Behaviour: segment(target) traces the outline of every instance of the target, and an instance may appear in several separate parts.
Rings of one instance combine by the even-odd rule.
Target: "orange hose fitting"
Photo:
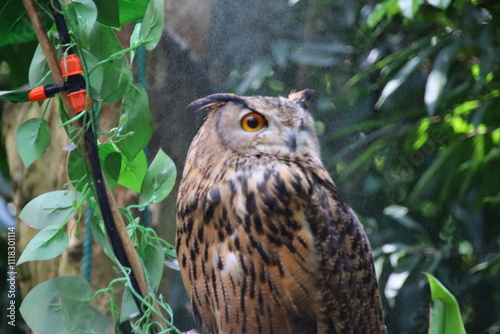
[[[60,66],[63,78],[64,77],[68,77],[74,75],[80,74],[84,72],[80,58],[75,54],[69,54],[71,55],[63,56],[60,61]]]
[[[47,96],[45,92],[45,88],[44,86],[40,86],[31,90],[28,94],[28,99],[29,97],[30,101],[41,101],[47,99]]]
[[[73,108],[77,113],[81,112],[85,109],[85,105],[86,89],[71,93],[67,95]],[[90,108],[92,102],[90,97],[89,95],[87,106],[88,107]]]

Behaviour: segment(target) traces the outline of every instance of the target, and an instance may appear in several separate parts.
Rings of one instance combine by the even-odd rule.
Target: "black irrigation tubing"
[[[87,160],[90,165],[96,191],[97,199],[100,209],[102,218],[115,256],[122,266],[131,269],[129,277],[132,287],[140,297],[146,298],[142,293],[126,253],[121,239],[118,233],[112,211],[111,210],[98,154],[98,148],[93,126],[88,126],[85,132],[84,137],[85,148]],[[71,42],[64,16],[61,13],[61,6],[58,0],[53,1],[54,11],[54,18],[58,31],[60,40],[64,54],[74,54],[71,46]],[[69,91],[83,89],[85,88],[85,79],[80,75],[68,76]],[[142,303],[139,298],[132,294],[136,305],[140,313],[143,314]],[[85,118],[88,122],[88,117]]]
[[[131,268],[130,262],[126,254],[120,237],[116,229],[115,223],[108,199],[104,182],[102,170],[99,159],[95,135],[93,129],[93,127],[89,126],[84,135],[85,148],[87,159],[90,165],[97,197],[103,221],[112,247],[114,253],[121,265],[131,270],[130,275],[129,275],[132,287],[136,292],[144,298],[146,296],[143,296],[136,278]],[[141,301],[135,296],[133,296],[136,304],[142,315]]]

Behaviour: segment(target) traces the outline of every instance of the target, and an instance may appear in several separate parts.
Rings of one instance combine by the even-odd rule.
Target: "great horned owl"
[[[369,243],[362,226],[349,206],[343,202],[334,183],[320,160],[320,149],[312,117],[305,109],[305,102],[312,93],[307,90],[292,94],[288,98],[258,97],[241,97],[230,94],[214,94],[194,102],[190,105],[209,112],[206,120],[191,144],[182,178],[177,204],[177,252],[184,284],[191,299],[195,317],[200,323],[204,333],[273,333],[277,334],[298,333],[357,333],[362,334],[385,333],[381,303]]]

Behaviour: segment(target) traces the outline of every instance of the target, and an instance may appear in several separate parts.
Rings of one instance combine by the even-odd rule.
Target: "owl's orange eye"
[[[264,117],[257,113],[253,112],[245,115],[241,120],[241,126],[243,130],[250,132],[257,131],[261,129],[265,126],[267,125],[267,123]]]

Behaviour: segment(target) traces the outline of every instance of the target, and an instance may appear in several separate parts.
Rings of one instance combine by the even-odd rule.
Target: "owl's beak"
[[[291,129],[290,128],[286,128],[287,131],[285,140],[291,150],[291,151],[295,152],[297,145],[295,132]]]

